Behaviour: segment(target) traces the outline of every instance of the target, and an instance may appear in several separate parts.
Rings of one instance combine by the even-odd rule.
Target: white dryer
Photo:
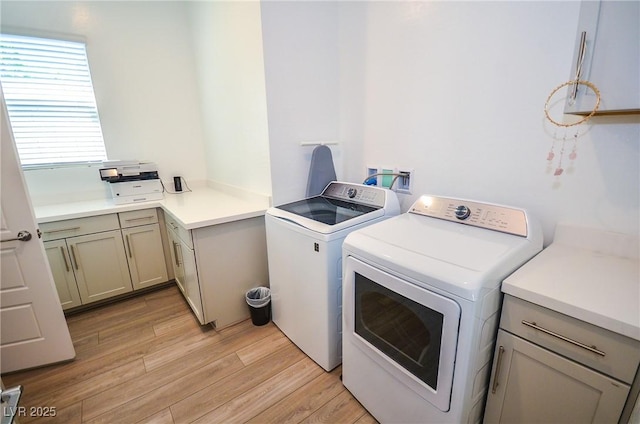
[[[291,341],[328,372],[341,363],[342,289],[342,243],[349,233],[400,213],[399,203],[396,194],[388,189],[342,182],[330,182],[320,195],[268,209],[265,218],[273,321]]]
[[[351,233],[344,242],[343,335],[343,384],[379,422],[479,423],[482,417],[501,302],[501,281],[542,249],[542,231],[538,224],[522,209],[465,200],[424,195],[404,214]]]

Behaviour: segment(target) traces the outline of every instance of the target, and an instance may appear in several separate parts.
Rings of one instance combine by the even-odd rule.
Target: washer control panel
[[[471,201],[467,200],[425,195],[420,197],[410,208],[408,212],[430,217],[437,218],[459,223],[503,232],[524,237],[528,235],[527,213],[523,210],[505,206]]]
[[[385,206],[386,200],[386,190],[381,188],[363,185],[338,182],[331,182],[323,191],[322,196],[361,204],[373,207],[381,208]]]

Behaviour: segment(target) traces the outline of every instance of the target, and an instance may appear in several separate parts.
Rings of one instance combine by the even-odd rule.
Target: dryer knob
[[[357,189],[353,188],[349,188],[347,192],[347,194],[349,198],[353,198],[355,197],[357,193]]]
[[[463,205],[459,205],[455,210],[455,215],[458,219],[463,220],[467,219],[470,216],[471,212],[469,208]]]

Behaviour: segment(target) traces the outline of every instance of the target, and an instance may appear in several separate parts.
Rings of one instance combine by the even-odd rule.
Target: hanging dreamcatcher
[[[547,155],[549,170],[553,170],[553,176],[559,176],[565,171],[563,161],[574,161],[577,156],[577,146],[578,138],[587,131],[585,130],[581,131],[581,125],[586,123],[598,110],[600,103],[600,92],[594,84],[585,80],[573,80],[564,83],[555,88],[549,95],[545,103],[545,108],[544,108],[546,119],[555,126],[552,145]],[[589,114],[574,122],[568,123],[559,122],[552,118],[550,114],[550,109],[551,101],[558,91],[567,86],[573,86],[574,99],[579,85],[583,85],[592,90],[596,97],[595,105]]]

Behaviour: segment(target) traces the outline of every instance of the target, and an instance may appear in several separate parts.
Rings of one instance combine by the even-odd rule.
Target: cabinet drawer
[[[148,209],[125,212],[118,213],[121,228],[127,228],[144,225],[156,223],[158,222],[158,217],[157,210],[154,208]]]
[[[166,222],[168,229],[173,230],[178,237],[190,248],[193,249],[193,243],[191,233],[191,231],[186,229],[178,222],[176,218],[175,218],[169,214],[166,214]]]
[[[107,231],[119,229],[119,223],[117,214],[102,215],[45,223],[40,224],[39,226],[43,234],[43,241],[53,240],[82,235]]]
[[[640,342],[571,317],[522,300],[511,296],[505,295],[500,325],[503,329],[551,350],[610,376],[627,383],[632,383],[640,361]]]

